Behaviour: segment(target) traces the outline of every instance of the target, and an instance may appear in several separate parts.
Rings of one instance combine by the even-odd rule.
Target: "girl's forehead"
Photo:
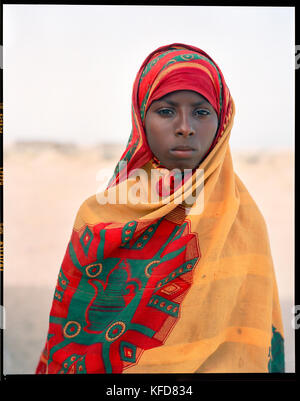
[[[149,108],[154,104],[154,105],[161,102],[174,103],[174,106],[178,101],[178,103],[183,102],[189,102],[194,105],[199,104],[203,104],[205,103],[210,104],[208,100],[202,95],[199,93],[195,91],[189,90],[179,90],[177,91],[171,92],[165,95],[158,99],[153,101]]]
[[[169,93],[163,96],[159,99],[157,100],[163,100],[171,98],[188,98],[193,99],[198,98],[196,99],[206,100],[205,97],[198,92],[191,90],[178,90]]]

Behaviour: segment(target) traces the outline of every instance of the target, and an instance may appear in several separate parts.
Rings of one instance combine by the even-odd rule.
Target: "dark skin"
[[[203,96],[196,92],[189,90],[181,90],[172,92],[153,102],[147,111],[145,119],[145,129],[148,143],[153,153],[163,166],[170,170],[177,168],[181,170],[196,168],[205,156],[213,141],[218,127],[218,117],[216,112],[212,106]]]

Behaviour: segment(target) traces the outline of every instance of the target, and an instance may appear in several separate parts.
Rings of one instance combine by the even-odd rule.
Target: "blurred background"
[[[150,52],[162,45],[178,42],[194,45],[206,51],[220,67],[236,104],[236,117],[231,136],[231,147],[235,169],[262,211],[268,227],[282,310],[286,345],[286,372],[295,372],[294,332],[292,325],[294,298],[294,75],[295,66],[294,7],[117,6],[66,5],[3,5],[4,62],[4,236],[5,246],[4,301],[5,307],[4,374],[34,373],[47,333],[49,313],[58,272],[68,243],[77,210],[83,201],[99,189],[99,171],[105,171],[108,180],[126,145],[131,129],[131,94],[133,82],[140,66]]]

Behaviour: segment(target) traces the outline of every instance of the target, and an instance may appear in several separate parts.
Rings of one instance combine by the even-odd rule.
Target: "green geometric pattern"
[[[135,221],[129,221],[124,227],[122,231],[122,245],[121,247],[129,248],[129,242],[132,238],[134,234],[136,228],[137,222]]]
[[[143,249],[144,247],[150,240],[153,236],[162,220],[163,219],[159,219],[157,222],[157,223],[150,225],[140,238],[132,245],[131,249]]]
[[[63,363],[61,371],[58,373],[67,373],[71,366],[73,365],[74,367],[74,372],[71,373],[88,373],[86,372],[85,361],[85,356],[77,355],[78,354],[73,354],[67,358]]]
[[[88,225],[80,238],[80,242],[83,248],[84,252],[87,257],[88,254],[89,248],[92,241],[94,237],[93,233],[92,232],[89,228]]]
[[[197,260],[197,257],[186,262],[176,269],[170,274],[163,279],[158,282],[155,289],[157,291],[156,292],[164,285],[189,271],[191,271],[193,267]]]
[[[54,296],[54,298],[60,302],[62,301],[65,289],[67,288],[69,281],[63,272],[62,268],[61,267],[58,278],[58,283],[62,290],[59,290],[56,288]]]
[[[128,362],[135,363],[136,361],[136,346],[133,344],[123,341],[120,344],[120,355],[122,360]]]
[[[174,317],[178,317],[179,305],[179,304],[173,302],[157,295],[155,295],[151,297],[149,302],[147,306],[153,307],[169,315]]]
[[[269,373],[284,373],[285,371],[284,345],[284,340],[280,333],[276,331],[276,327],[272,326],[272,336],[271,345],[269,349],[269,358],[268,369]]]

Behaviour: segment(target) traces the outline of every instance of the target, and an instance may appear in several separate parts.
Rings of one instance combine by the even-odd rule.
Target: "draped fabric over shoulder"
[[[134,83],[132,97],[132,130],[125,150],[105,191],[90,197],[81,206],[76,217],[72,233],[59,273],[50,314],[48,336],[36,370],[39,374],[74,373],[192,373],[235,372],[284,372],[284,350],[283,329],[277,287],[265,222],[257,206],[240,179],[234,172],[229,145],[229,140],[235,113],[235,106],[221,71],[208,54],[193,46],[177,43],[161,47],[150,54],[141,66]],[[148,145],[144,126],[145,116],[151,102],[179,89],[199,91],[211,104],[218,115],[218,129],[210,149],[200,163],[186,178],[171,187],[172,172],[167,173]],[[155,189],[160,194],[154,203],[149,198],[149,181],[153,171],[164,173]],[[137,203],[131,194],[140,192],[142,201]],[[139,181],[133,172],[140,171]]]

